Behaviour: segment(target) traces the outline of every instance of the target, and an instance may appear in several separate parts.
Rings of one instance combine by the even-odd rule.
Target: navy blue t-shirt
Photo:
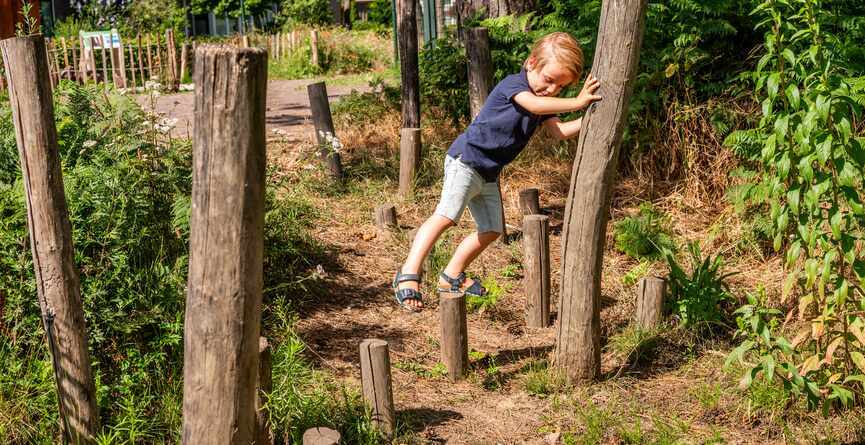
[[[512,161],[521,152],[540,123],[556,115],[535,115],[526,110],[513,101],[513,97],[520,92],[527,91],[531,92],[527,79],[526,72],[524,68],[519,73],[508,76],[498,83],[490,93],[480,112],[465,131],[453,142],[448,151],[448,155],[455,158],[459,156],[460,160],[473,168],[488,182],[494,182],[504,166]]]

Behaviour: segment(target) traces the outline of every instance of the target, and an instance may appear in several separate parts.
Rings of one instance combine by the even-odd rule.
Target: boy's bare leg
[[[464,272],[471,262],[487,247],[501,235],[499,232],[490,231],[481,233],[475,232],[466,237],[459,245],[444,271],[448,276],[456,278],[462,272]],[[440,277],[439,280],[439,287],[447,288],[451,285]],[[464,289],[470,286],[475,282],[471,279],[467,279],[464,285]]]
[[[418,230],[412,243],[410,251],[406,260],[401,269],[401,273],[408,274],[416,274],[420,269],[422,263],[430,251],[436,241],[446,229],[454,225],[454,222],[448,218],[434,214],[424,222]],[[406,281],[398,284],[398,289],[408,288],[419,290],[419,283],[411,281]],[[415,300],[405,300],[406,305],[419,308],[424,306],[422,303]]]

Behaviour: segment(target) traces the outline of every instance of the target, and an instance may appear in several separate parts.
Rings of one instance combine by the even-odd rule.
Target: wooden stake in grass
[[[311,58],[311,62],[312,66],[317,67],[319,66],[319,61],[318,38],[318,34],[317,30],[313,29],[310,35]]]
[[[636,303],[635,320],[637,327],[643,330],[650,330],[656,328],[660,323],[663,317],[664,304],[664,300],[666,292],[666,280],[656,277],[645,277],[638,282],[637,290]]]
[[[362,387],[364,400],[371,410],[372,420],[387,437],[391,437],[395,429],[395,411],[392,393],[390,364],[388,342],[378,339],[365,339],[360,345]]]
[[[323,81],[307,85],[308,93],[312,117],[316,135],[317,142],[319,146],[319,153],[320,157],[325,164],[330,175],[334,179],[338,181],[342,181],[342,173],[341,158],[340,154],[341,144],[335,133],[332,117],[329,104],[326,85]]]
[[[646,0],[603,0],[597,44],[592,67],[593,75],[600,80],[600,88],[597,93],[604,99],[592,105],[584,116],[571,177],[562,237],[562,281],[554,364],[573,383],[592,380],[600,374],[600,297],[602,266],[611,191],[613,187],[620,144],[638,62],[644,27]]]
[[[154,76],[153,71],[153,67],[151,47],[152,43],[151,42],[151,35],[147,33],[146,40],[147,66],[148,70],[148,80],[152,80]]]
[[[395,206],[388,204],[383,205],[375,208],[375,221],[378,228],[383,230],[398,227],[396,210]]]
[[[133,46],[131,44],[127,44],[126,47],[129,53],[129,59],[131,68],[130,73],[131,73],[132,81],[130,87],[134,89],[137,83],[135,66],[135,62]]]
[[[311,428],[305,431],[302,440],[302,445],[339,445],[341,440],[341,436],[339,432],[325,427],[314,427],[316,428]]]
[[[108,58],[106,57],[104,36],[99,36],[101,60],[102,64],[103,83],[104,89],[107,93],[108,87],[108,83],[109,79],[108,72]]]
[[[26,37],[12,38],[0,41],[0,48],[9,85],[9,96],[26,198],[27,218],[36,282],[36,289],[58,389],[58,398],[65,443],[95,444],[95,437],[100,430],[95,387],[88,350],[87,334],[80,292],[79,276],[74,263],[71,230],[64,190],[47,61],[46,45],[41,34]]]
[[[524,282],[526,293],[526,326],[534,328],[543,328],[549,326],[550,316],[550,268],[549,245],[549,216],[532,214],[524,216],[523,223],[524,257],[524,265],[525,271]]]
[[[144,64],[142,48],[142,39],[140,33],[136,35],[137,45],[137,60],[138,64],[139,76],[142,82],[142,86],[146,85],[147,78],[145,74],[144,68]]]
[[[63,54],[64,66],[63,71],[68,73],[68,71],[71,67],[69,61],[68,49],[65,37],[61,37],[61,42]]]
[[[485,27],[476,27],[467,30],[466,41],[469,92],[470,112],[472,120],[478,115],[489,93],[493,87],[493,74],[488,31]]]
[[[401,79],[402,115],[402,128],[420,128],[420,104],[418,58],[418,47],[416,13],[417,1],[400,1],[397,22]]]
[[[267,402],[272,392],[272,358],[271,349],[269,343],[265,337],[259,337],[259,350],[258,389],[256,403],[256,432],[255,445],[274,445],[274,436],[270,426],[269,411],[267,408]]]
[[[540,214],[539,195],[539,190],[535,188],[527,188],[519,191],[519,203],[522,215]]]
[[[439,308],[441,324],[441,359],[448,372],[448,378],[452,381],[460,380],[465,377],[468,367],[468,344],[465,294],[459,292],[439,292]]]
[[[263,277],[263,245],[265,162],[266,53],[258,48],[240,49],[224,45],[205,45],[196,51],[195,118],[193,144],[193,179],[188,290],[186,304],[184,346],[183,444],[227,443],[248,444],[253,442],[256,428],[255,408]]]
[[[400,159],[399,182],[399,194],[403,197],[407,197],[413,192],[416,175],[421,157],[421,128],[402,128],[400,131]]]

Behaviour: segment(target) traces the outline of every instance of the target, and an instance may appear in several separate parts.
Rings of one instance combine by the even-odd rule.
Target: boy
[[[434,213],[418,230],[405,263],[397,270],[393,284],[396,301],[408,310],[420,311],[423,307],[418,270],[433,244],[446,229],[456,224],[467,205],[478,229],[462,241],[439,278],[439,288],[480,296],[486,294],[479,282],[466,277],[464,270],[487,246],[500,236],[503,230],[501,197],[498,185],[498,175],[503,167],[514,159],[525,146],[540,123],[557,139],[571,138],[579,134],[582,118],[563,123],[555,114],[584,109],[602,97],[594,94],[600,83],[590,74],[577,98],[555,98],[561,89],[579,80],[583,65],[583,57],[578,42],[567,33],[558,32],[547,35],[536,42],[520,73],[506,77],[492,90],[477,117],[449,148],[445,161],[444,181],[440,201]]]

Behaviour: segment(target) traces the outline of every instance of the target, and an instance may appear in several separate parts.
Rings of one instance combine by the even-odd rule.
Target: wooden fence
[[[86,43],[83,38],[73,39],[62,38],[46,39],[50,83],[54,87],[63,79],[84,83],[89,82],[103,83],[118,88],[144,88],[148,82],[155,82],[175,91],[185,79],[191,80],[192,58],[197,43],[192,41],[178,42],[172,31],[168,30],[165,34],[139,34],[132,38],[121,39],[120,48],[107,48],[101,37],[90,37]],[[274,60],[281,60],[299,48],[309,46],[312,65],[318,65],[318,30],[298,31],[267,35],[260,34],[234,37],[223,43],[239,46],[252,46],[268,50],[269,57]],[[6,77],[0,67],[0,91],[6,91]]]

